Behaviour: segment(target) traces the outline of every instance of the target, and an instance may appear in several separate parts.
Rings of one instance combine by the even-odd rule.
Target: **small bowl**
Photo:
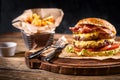
[[[6,57],[10,56],[14,56],[15,55],[15,51],[16,49],[17,43],[13,42],[0,42],[0,56]]]

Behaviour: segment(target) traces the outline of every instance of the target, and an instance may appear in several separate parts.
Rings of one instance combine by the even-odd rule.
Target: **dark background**
[[[5,33],[17,31],[19,31],[19,30],[15,28],[11,25],[11,21],[22,13],[24,10],[32,8],[60,8],[62,9],[64,13],[64,17],[59,27],[57,27],[56,32],[57,33],[71,33],[71,31],[69,29],[70,26],[74,26],[78,21],[78,20],[89,17],[97,17],[102,18],[107,20],[115,26],[117,30],[117,35],[120,36],[120,7],[119,0],[1,0],[1,6],[0,13],[1,11],[0,24],[0,34]]]

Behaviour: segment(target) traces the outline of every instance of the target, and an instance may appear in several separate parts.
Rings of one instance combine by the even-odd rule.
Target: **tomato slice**
[[[119,47],[119,44],[111,44],[113,45],[108,45],[100,49],[100,50],[104,51],[105,50],[110,50],[115,49]]]
[[[89,51],[91,52],[96,50],[93,49],[85,49]]]
[[[84,48],[80,48],[74,47],[74,50],[77,52],[79,52]],[[90,48],[89,49],[85,49],[89,51],[91,52],[96,50],[93,50],[95,49]]]
[[[77,52],[79,52],[83,49],[81,48],[73,47],[75,48],[73,49]]]
[[[111,50],[118,48],[120,45],[120,44],[114,43],[116,44],[108,45],[100,49],[100,51]],[[80,52],[83,48],[80,48],[74,47],[74,49],[76,52]],[[91,52],[96,50],[94,49],[85,49],[89,51]]]

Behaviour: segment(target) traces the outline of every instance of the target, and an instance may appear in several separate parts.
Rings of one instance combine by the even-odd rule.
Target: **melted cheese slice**
[[[81,39],[91,39],[98,38],[99,33],[95,32],[91,33],[81,34],[73,34],[73,38],[77,37]]]
[[[103,44],[104,44],[105,40],[109,41],[111,43],[115,42],[114,41],[114,39],[100,39],[102,40],[92,41],[81,41],[73,40],[73,44],[77,47],[80,48],[84,48],[82,47],[87,48],[92,48],[90,47],[94,48],[99,46]]]

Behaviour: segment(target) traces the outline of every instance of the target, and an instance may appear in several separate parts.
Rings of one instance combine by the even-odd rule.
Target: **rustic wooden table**
[[[29,69],[26,65],[24,55],[25,51],[29,50],[26,48],[20,32],[16,32],[18,33],[12,33],[0,35],[0,42],[3,41],[12,41],[17,43],[17,47],[15,56],[11,57],[0,57],[0,80],[18,80],[16,79],[21,80],[89,80],[87,79],[92,80],[120,80],[120,74],[111,75],[103,76],[80,76],[66,75],[54,73],[43,70],[37,69]],[[57,39],[61,36],[64,34],[61,34],[55,34],[55,39]],[[68,37],[71,35],[65,34],[64,35],[67,37]],[[117,37],[117,40],[120,40],[120,37]]]

